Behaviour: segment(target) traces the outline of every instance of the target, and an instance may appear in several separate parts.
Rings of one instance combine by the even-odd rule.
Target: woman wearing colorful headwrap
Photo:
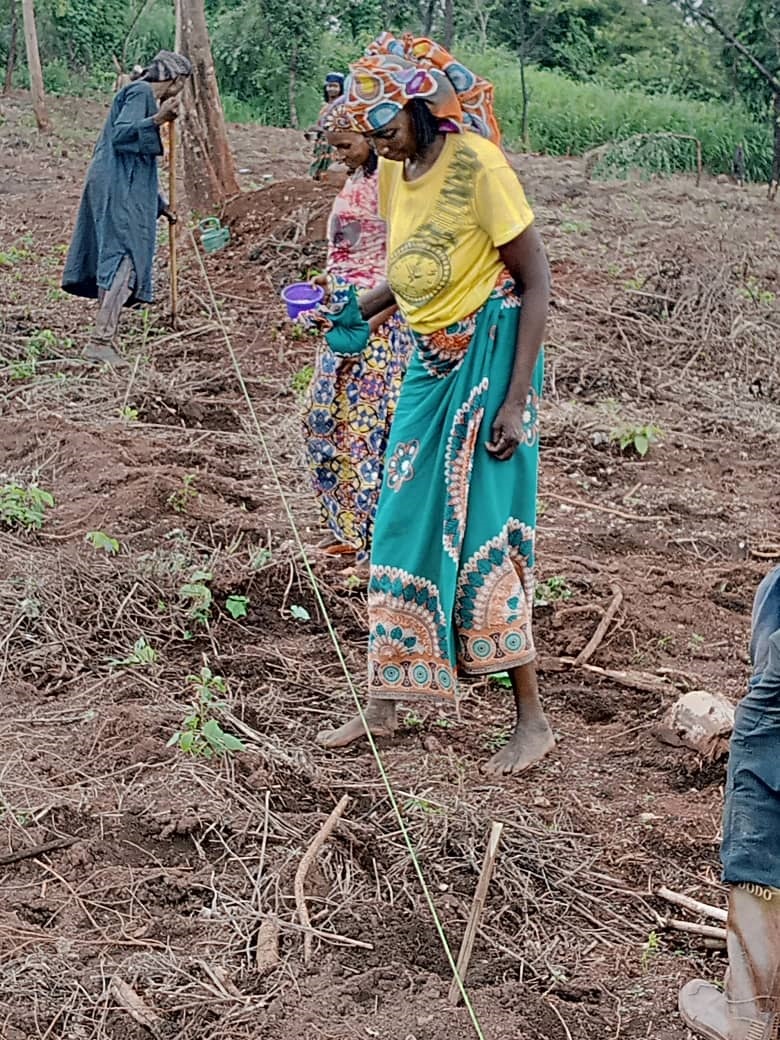
[[[364,720],[374,735],[386,735],[396,728],[396,704],[401,701],[433,702],[455,698],[457,671],[470,677],[508,671],[514,692],[518,723],[510,740],[486,765],[496,775],[521,772],[545,756],[555,744],[539,698],[531,627],[538,457],[538,406],[542,380],[541,346],[549,302],[549,267],[522,188],[498,145],[499,135],[492,108],[492,88],[429,40],[396,39],[385,33],[353,67],[345,91],[350,112],[379,154],[379,211],[388,221],[388,284],[345,305],[328,336],[348,350],[361,336],[366,318],[395,301],[414,332],[417,349],[408,367],[388,445],[384,480],[374,532],[369,589],[369,699]],[[325,747],[345,746],[366,733],[360,717],[318,738]]]
[[[307,464],[323,518],[330,532],[322,547],[330,554],[355,554],[358,566],[366,566],[382,476],[387,440],[407,361],[413,346],[410,332],[394,306],[386,313],[377,316],[367,347],[354,355],[340,358],[323,342],[317,354],[313,379],[306,398],[303,421]],[[386,224],[377,212],[377,156],[339,101],[329,107],[321,121],[330,148],[350,173],[333,205],[328,226],[327,276],[336,296],[348,285],[369,290],[384,282],[386,266]]]
[[[326,75],[323,87],[323,97],[324,103],[319,113],[316,124],[305,136],[314,138],[313,160],[309,168],[309,174],[315,180],[320,180],[331,164],[333,153],[327,141],[326,133],[322,125],[322,119],[334,101],[342,96],[345,78],[340,72],[330,72]]]

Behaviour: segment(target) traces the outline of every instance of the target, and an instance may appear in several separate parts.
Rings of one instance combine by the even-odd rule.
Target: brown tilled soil
[[[45,142],[33,131],[26,97],[0,102],[1,484],[35,481],[56,498],[39,533],[5,525],[0,536],[0,1034],[4,1040],[145,1040],[148,1036],[190,1040],[448,1040],[479,1035],[466,1010],[448,1005],[449,966],[376,762],[364,746],[329,755],[312,742],[317,730],[350,714],[352,696],[327,629],[329,616],[359,688],[362,683],[366,604],[362,590],[313,556],[321,602],[315,594],[281,492],[308,551],[321,535],[300,460],[297,394],[313,345],[291,335],[277,299],[280,285],[322,266],[325,219],[335,187],[305,181],[306,144],[296,133],[236,127],[232,134],[246,192],[225,209],[233,242],[201,263],[188,236],[182,236],[182,329],[172,334],[162,306],[125,317],[128,372],[95,371],[78,360],[94,308],[58,293],[58,279],[84,172],[103,111],[95,104],[57,104],[55,134]],[[492,819],[506,827],[467,982],[475,1016],[487,1040],[683,1040],[675,995],[682,980],[721,976],[723,952],[662,926],[669,909],[654,893],[660,884],[724,906],[716,858],[724,766],[657,742],[653,729],[682,690],[706,688],[737,699],[747,676],[746,640],[753,589],[779,552],[780,292],[776,212],[756,189],[688,181],[600,183],[586,181],[580,161],[517,157],[555,270],[555,303],[548,345],[539,535],[542,599],[537,618],[544,697],[558,737],[557,752],[525,778],[488,783],[478,766],[505,738],[512,717],[505,690],[485,682],[470,687],[459,718],[445,712],[410,713],[398,738],[381,745],[382,758],[447,939],[458,950]],[[244,739],[245,751],[212,760],[167,746],[192,709],[193,675],[206,665],[228,683],[213,710],[223,729]],[[328,814],[345,793],[350,804],[304,881],[315,941],[308,966],[294,896],[295,870]],[[573,665],[618,591],[623,604],[586,666]],[[650,424],[662,431],[644,459],[611,438]],[[257,424],[244,398],[215,310],[216,302],[238,359]],[[248,615],[234,620],[225,606],[228,596],[247,597]],[[86,539],[98,531],[120,543],[116,554]],[[165,245],[160,248],[159,297],[167,292]]]

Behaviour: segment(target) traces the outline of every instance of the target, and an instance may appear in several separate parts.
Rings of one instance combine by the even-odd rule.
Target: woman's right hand
[[[155,117],[155,122],[159,125],[174,121],[180,115],[180,96],[174,96],[163,101]]]

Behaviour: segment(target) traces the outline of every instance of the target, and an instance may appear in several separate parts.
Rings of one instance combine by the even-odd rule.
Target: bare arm
[[[505,399],[494,420],[491,440],[487,445],[487,450],[502,462],[511,458],[523,437],[523,416],[534,370],[542,344],[549,306],[550,292],[550,270],[544,246],[534,224],[499,250],[501,257],[516,283],[518,292],[523,298],[513,371]]]
[[[378,286],[361,294],[359,301],[361,314],[365,320],[370,320],[386,310],[396,307],[396,299],[388,283],[384,282]]]

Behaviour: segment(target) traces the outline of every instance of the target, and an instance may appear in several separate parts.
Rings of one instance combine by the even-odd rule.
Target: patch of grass
[[[531,67],[526,70],[530,97],[529,132],[531,150],[554,155],[580,155],[595,147],[645,134],[679,133],[692,135],[701,141],[704,167],[712,173],[730,173],[735,147],[744,141],[747,176],[754,182],[768,179],[770,147],[766,125],[752,118],[739,103],[702,102],[663,94],[649,95],[637,90],[611,88],[594,82],[574,81],[559,73]],[[490,79],[495,85],[497,114],[510,147],[522,144],[520,71],[514,54],[492,47],[482,53],[460,48],[457,55],[469,67]],[[695,170],[695,150],[691,142],[668,139],[640,147],[632,145],[632,154],[622,157],[649,173],[688,172]],[[626,172],[626,162],[618,162],[615,169],[603,171],[610,176]]]

